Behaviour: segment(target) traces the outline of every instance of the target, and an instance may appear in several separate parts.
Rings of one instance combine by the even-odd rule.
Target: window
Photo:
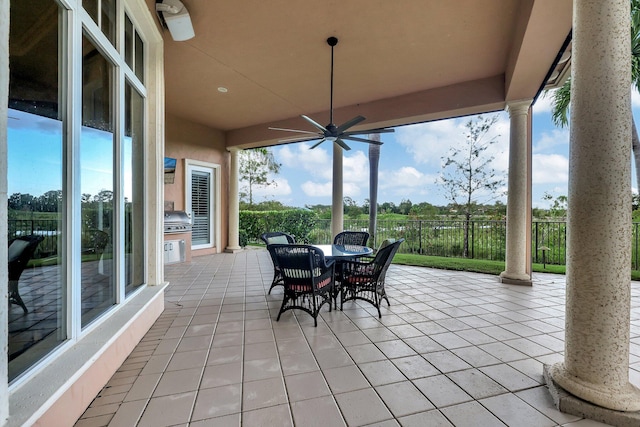
[[[10,266],[10,301],[8,313],[8,381],[13,382],[63,343],[79,339],[88,326],[110,312],[146,282],[145,211],[146,118],[147,95],[143,80],[145,69],[145,42],[134,18],[144,11],[144,2],[105,0],[60,3],[55,0],[10,1],[10,54],[8,144],[8,241],[13,241],[8,258],[22,260],[20,269]],[[74,22],[82,25],[82,31],[69,31]],[[80,3],[87,13],[78,10]]]
[[[67,197],[63,183],[63,154],[65,150],[64,125],[59,69],[64,52],[60,47],[62,11],[53,0],[40,0],[32,2],[12,1],[10,12],[10,79],[7,132],[8,136],[8,222],[9,260],[8,355],[8,374],[11,381],[67,338],[65,319],[68,311],[64,303],[67,292],[62,268],[65,235],[61,227],[65,213],[63,202]]]

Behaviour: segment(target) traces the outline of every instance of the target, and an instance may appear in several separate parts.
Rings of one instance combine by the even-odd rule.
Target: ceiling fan
[[[300,116],[317,129],[315,132],[303,130],[270,127],[269,130],[274,130],[306,134],[308,136],[303,136],[279,140],[279,142],[298,142],[320,140],[311,147],[312,149],[318,146],[325,141],[333,141],[347,151],[351,149],[343,140],[348,140],[380,145],[382,142],[356,136],[358,135],[388,133],[394,132],[394,129],[380,128],[358,131],[347,131],[348,129],[365,120],[365,117],[359,115],[338,126],[333,123],[333,104],[334,60],[334,47],[338,42],[337,37],[329,37],[326,42],[331,48],[331,76],[330,99],[330,122],[327,126],[323,126],[306,115]]]

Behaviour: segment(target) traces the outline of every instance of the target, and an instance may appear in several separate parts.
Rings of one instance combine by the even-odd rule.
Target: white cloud
[[[270,185],[266,187],[257,187],[253,188],[253,196],[256,201],[262,198],[267,199],[271,199],[275,197],[281,197],[290,195],[293,192],[286,178],[276,177],[270,176],[269,179],[275,181],[275,184]]]
[[[553,91],[544,92],[538,97],[533,107],[533,114],[546,113],[550,113],[552,110],[552,103],[554,94],[556,90],[551,90]]]
[[[471,117],[465,117],[456,119],[443,120],[397,128],[396,133],[396,139],[400,145],[404,146],[407,152],[412,156],[415,163],[428,165],[437,168],[441,168],[442,158],[447,156],[451,147],[458,147],[464,144],[465,124]],[[506,170],[508,166],[508,158],[509,118],[505,112],[499,112],[497,121],[484,138],[488,139],[495,138],[498,142],[490,147],[486,154],[495,157],[494,168],[498,170]],[[483,117],[489,116],[485,114]]]
[[[300,185],[302,190],[308,197],[331,197],[332,193],[332,182],[317,183],[310,181],[305,182]]]
[[[532,160],[532,181],[533,185],[542,184],[563,184],[568,182],[568,172],[569,162],[567,157],[557,154],[534,154]]]
[[[549,150],[551,150],[560,146],[568,146],[569,142],[570,133],[568,128],[556,128],[551,130],[551,132],[543,132],[541,136],[538,140],[533,142],[533,152],[537,153]],[[564,147],[563,150],[567,150]]]

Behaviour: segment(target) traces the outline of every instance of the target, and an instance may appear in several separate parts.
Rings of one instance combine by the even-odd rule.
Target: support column
[[[343,231],[344,224],[343,220],[344,214],[343,181],[343,149],[333,141],[333,167],[332,190],[332,201],[331,240],[340,232]]]
[[[239,178],[238,155],[238,148],[229,148],[230,155],[229,170],[228,215],[228,245],[224,252],[234,253],[241,250],[239,243],[239,197],[238,186]]]
[[[7,227],[8,212],[7,205],[7,138],[7,125],[8,109],[7,105],[9,81],[9,0],[0,0],[0,98],[2,102],[0,106],[0,170],[4,171],[0,177],[0,236],[8,236]],[[2,349],[0,357],[0,426],[4,425],[9,417],[8,366],[7,348],[8,344],[8,306],[7,302],[8,288],[8,271],[5,266],[0,272],[0,292],[3,297],[0,309],[0,345]],[[0,264],[6,266],[8,260],[8,251],[6,242],[4,238],[0,248]]]
[[[565,349],[564,362],[545,368],[547,376],[569,393],[595,405],[617,411],[640,411],[640,391],[629,382],[631,228],[631,175],[630,167],[631,141],[630,4],[628,0],[574,0],[569,184],[568,203]]]
[[[527,202],[530,197],[530,183],[528,179],[530,167],[529,154],[528,115],[532,100],[524,100],[508,103],[507,110],[510,116],[510,136],[508,182],[507,215],[506,246],[506,270],[500,274],[501,283],[524,285],[531,285],[531,278],[528,268],[528,258],[530,253],[527,247],[529,240],[527,236],[531,233],[528,211],[531,204]]]

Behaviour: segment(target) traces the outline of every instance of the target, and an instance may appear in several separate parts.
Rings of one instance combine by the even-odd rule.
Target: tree
[[[465,144],[451,147],[447,156],[442,157],[443,163],[443,170],[436,182],[443,186],[445,197],[450,201],[455,209],[465,217],[464,230],[463,257],[468,257],[469,251],[469,223],[476,211],[478,198],[486,194],[490,198],[496,198],[496,189],[505,184],[503,180],[490,165],[494,158],[486,152],[490,146],[498,142],[497,135],[489,138],[489,131],[499,118],[496,114],[490,117],[479,116],[474,119],[469,119],[465,124]]]
[[[260,187],[277,186],[276,180],[269,180],[269,174],[278,174],[280,170],[281,164],[277,163],[272,152],[267,148],[246,149],[239,152],[239,181],[244,183],[240,192],[240,196],[241,200],[248,201],[249,206],[253,206],[253,192],[255,188]]]
[[[632,84],[640,92],[640,0],[631,0],[631,72]],[[556,126],[565,127],[570,123],[568,117],[569,113],[571,90],[571,80],[569,77],[562,86],[553,92],[552,107],[552,120]],[[631,146],[633,154],[636,173],[636,185],[640,191],[640,140],[633,114],[631,114],[632,121]]]

